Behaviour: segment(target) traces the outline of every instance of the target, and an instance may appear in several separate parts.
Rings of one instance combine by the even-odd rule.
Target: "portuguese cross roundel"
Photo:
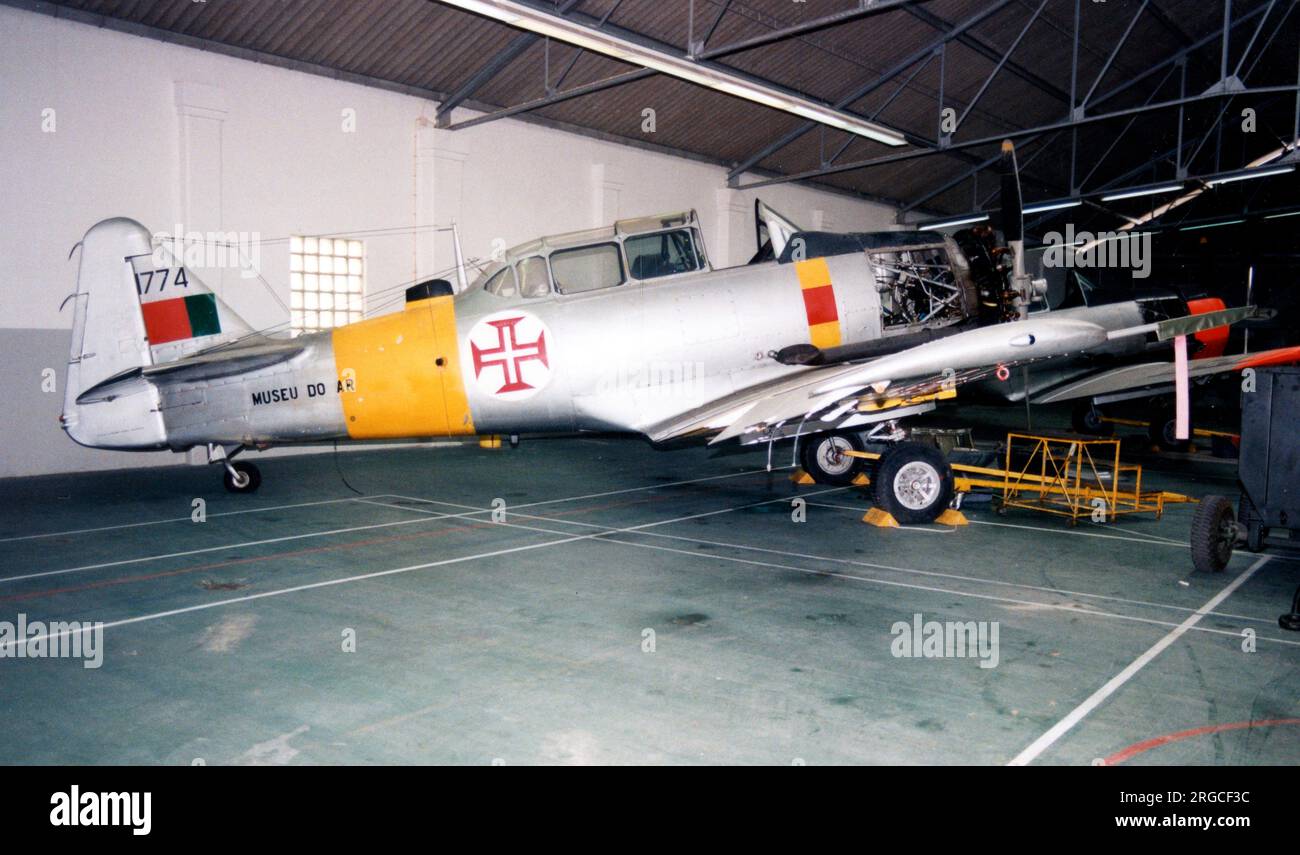
[[[502,400],[521,400],[531,397],[546,387],[551,378],[550,356],[551,334],[545,323],[530,313],[517,310],[507,310],[490,315],[478,321],[469,332],[470,357],[476,384],[481,393]]]

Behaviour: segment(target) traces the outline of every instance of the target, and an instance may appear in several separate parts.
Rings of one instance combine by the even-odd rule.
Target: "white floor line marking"
[[[1189,546],[1189,542],[1151,533],[1152,532],[1141,532],[1135,536],[1151,539],[1185,547]],[[1085,524],[1093,528],[1113,528],[1118,518],[1109,523],[1100,523],[1089,520],[1084,520]]]
[[[178,522],[192,522],[192,517],[188,516],[72,530],[6,537],[0,538],[0,543],[91,533],[156,525]],[[207,514],[207,519],[244,514],[249,514],[313,506],[351,502],[356,501],[354,497],[336,499],[220,512]],[[370,498],[385,498],[394,494],[382,494]]]
[[[764,473],[769,471],[765,468],[760,468],[733,473],[632,488],[622,489],[533,502],[517,505],[513,507],[537,507],[546,505],[651,490],[687,485]],[[771,471],[775,472],[793,467],[788,466],[774,467]],[[391,497],[395,494],[386,494]],[[421,499],[417,501],[426,501]]]
[[[1177,627],[1172,622],[1083,608],[1077,608],[962,591],[951,589],[885,580],[832,571],[816,570],[791,565],[771,563],[736,557],[704,553],[648,544],[640,544],[609,538],[601,538],[601,542],[611,542],[626,545],[672,552],[697,558],[721,560],[787,570],[810,574],[830,576],[847,580],[972,598],[1008,605],[1026,605],[1062,611],[1072,614],[1115,619],[1164,627]],[[1188,627],[1204,633],[1228,636],[1238,640],[1241,636],[1239,632],[1200,627]],[[1300,641],[1263,636],[1257,636],[1257,640],[1293,646],[1300,646]]]
[[[416,520],[401,521],[313,532],[255,541],[251,541],[120,560],[0,578],[0,584],[11,582],[69,574],[132,564],[269,544],[273,543],[402,525],[414,524]],[[533,507],[624,493],[643,491],[761,473],[764,468],[725,475],[620,490],[516,505],[515,508]],[[400,509],[400,507],[374,501],[383,498],[396,498],[422,502],[426,500],[386,493],[372,497],[329,500],[333,502],[355,502]],[[491,508],[470,513],[444,515],[448,519],[466,518],[485,513],[491,513]],[[249,509],[230,513],[248,513],[258,509]],[[466,504],[458,507],[472,508]]]
[[[101,628],[106,629],[294,593],[482,559],[593,539],[611,533],[627,533],[669,524],[729,513],[781,501],[787,501],[787,496],[727,508],[688,515],[619,529],[565,537],[540,543],[507,548],[392,569],[327,580],[220,600],[102,623]],[[13,651],[18,644],[30,644],[68,637],[84,630],[76,629],[0,643],[0,650]],[[833,492],[846,488],[830,488],[810,495]],[[450,515],[438,519],[454,518]],[[550,532],[563,535],[565,532]],[[526,528],[518,525],[509,527]],[[454,515],[469,516],[474,514]]]
[[[642,544],[606,537],[599,537],[598,542],[606,542],[642,548],[665,551],[698,558],[719,560],[831,577],[852,581],[979,599],[1005,605],[1025,605],[1067,612],[1071,614],[1114,619],[1164,627],[1179,627],[1173,622],[1076,607],[1064,606],[938,587],[886,580],[838,572],[812,569],[792,565],[772,563],[737,557],[705,553],[649,544]],[[1240,638],[1240,632],[1193,626],[1188,628],[1205,633]],[[1300,641],[1263,636],[1257,636],[1257,640],[1293,646],[1300,646]]]
[[[1177,611],[1193,611],[1186,607],[1050,588],[929,571],[895,567],[851,560],[776,550],[648,531],[638,531],[646,536],[780,555],[786,557],[819,560],[899,573],[943,578],[1046,592]],[[749,562],[763,566],[778,567],[860,581],[917,588],[923,590],[963,595],[1021,605],[1026,604],[1067,611],[1073,614],[1087,614],[1153,624],[1165,627],[1175,627],[1176,623],[1062,605],[1020,600],[925,586],[909,585],[847,574],[842,574],[757,562]],[[514,512],[517,517],[560,524],[603,529],[605,534],[622,533],[626,530],[609,529],[596,524],[572,520],[563,520]],[[1273,625],[1275,620],[1210,611],[1204,614]],[[498,524],[551,534],[565,534],[565,532],[504,522]],[[396,496],[401,499],[459,507],[473,507],[454,503],[403,496]],[[1238,637],[1235,631],[1201,628],[1197,631]],[[609,542],[660,549],[665,548],[610,539]],[[394,505],[390,507],[432,514],[436,512]],[[1272,641],[1300,646],[1300,641],[1267,638]],[[699,555],[693,551],[682,554]]]
[[[1167,634],[1011,760],[1007,765],[1022,766],[1032,762],[1114,693],[1161,653],[1187,632],[1196,627],[1202,618],[1230,596],[1270,560],[1270,556],[1262,556],[1202,607]]]
[[[1180,543],[1175,541],[1155,540],[1132,536],[1079,531],[1075,529],[1064,529],[1033,526],[972,519],[971,523],[977,525],[1012,528],[1040,532],[1117,540],[1183,549],[1191,548],[1188,543]]]
[[[718,546],[736,550],[745,550],[800,559],[810,559],[816,561],[831,561],[836,564],[845,564],[896,573],[910,574],[991,585],[996,585],[1065,596],[1080,596],[1084,598],[1147,608],[1162,608],[1177,612],[1192,612],[1197,610],[1186,606],[1176,606],[1170,603],[1155,603],[1150,600],[1141,600],[1106,594],[1095,594],[1042,585],[1029,585],[1023,582],[1009,582],[953,573],[944,573],[937,570],[920,570],[908,567],[894,567],[888,564],[875,564],[870,561],[858,561],[825,555],[816,555],[809,552],[792,552],[723,541],[707,541],[703,538],[685,537],[675,534],[665,534],[660,531],[645,531],[646,537],[663,538],[691,543],[706,543],[710,546]],[[1272,617],[1254,617],[1250,615],[1237,615],[1231,612],[1208,612],[1208,616],[1253,622],[1272,626],[1278,622]],[[591,522],[583,522],[576,520],[560,520],[554,517],[546,517],[514,512],[519,516],[542,522],[557,522],[561,525],[576,525],[588,528],[605,528]],[[421,499],[414,496],[393,495],[393,498],[432,504],[445,504],[453,508],[472,508],[472,505],[449,502],[440,502],[436,499]],[[434,513],[397,504],[390,504],[384,506],[423,513]],[[848,505],[824,505],[818,502],[809,502],[817,507],[848,507]]]
[[[0,577],[0,584],[114,567],[229,550],[341,534],[428,522],[432,518],[424,518],[416,520],[408,519],[365,525],[297,534],[259,540],[220,545],[170,553],[154,555],[61,569],[35,572],[16,576]],[[441,517],[449,519],[471,516],[471,514],[448,514]]]

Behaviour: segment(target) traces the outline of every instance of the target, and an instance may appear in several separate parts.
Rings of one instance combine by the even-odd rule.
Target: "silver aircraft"
[[[550,237],[516,246],[485,266],[474,282],[433,280],[408,288],[402,310],[287,339],[255,331],[134,221],[117,217],[95,224],[82,240],[62,425],[80,445],[121,450],[200,449],[224,468],[227,489],[249,493],[261,483],[258,468],[235,455],[289,443],[598,431],[638,434],[657,444],[700,435],[748,444],[795,440],[805,469],[822,483],[847,483],[858,461],[842,453],[869,440],[891,443],[878,465],[877,500],[904,522],[929,521],[948,506],[952,475],[936,450],[908,441],[903,419],[927,411],[971,381],[1004,378],[1018,365],[1079,354],[1143,355],[1161,342],[1224,326],[1252,314],[1250,307],[1171,317],[1139,301],[1049,311],[1041,308],[1044,284],[1024,274],[1017,188],[1013,188],[1015,217],[1006,218],[1007,247],[993,247],[991,233],[951,237],[927,231],[836,234],[803,231],[759,202],[756,208],[762,251],[747,265],[713,268],[694,212],[621,220],[611,227]],[[1172,372],[1168,360],[1148,364],[1148,373]]]

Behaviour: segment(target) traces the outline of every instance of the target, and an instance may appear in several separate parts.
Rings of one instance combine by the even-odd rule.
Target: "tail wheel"
[[[1190,545],[1195,569],[1201,572],[1220,572],[1225,569],[1232,555],[1237,535],[1235,516],[1231,503],[1226,497],[1219,495],[1208,495],[1199,502],[1192,522]]]
[[[888,512],[902,524],[917,524],[933,522],[950,504],[954,490],[954,482],[951,468],[943,454],[934,447],[917,443],[900,443],[889,450],[882,457],[873,480],[876,507]]]
[[[801,440],[800,461],[803,469],[819,484],[838,486],[848,486],[862,469],[863,459],[846,455],[846,451],[864,451],[865,445],[858,434],[845,432],[817,434]]]
[[[248,462],[239,461],[230,463],[225,470],[223,480],[225,488],[232,493],[252,493],[257,490],[261,482],[260,470],[256,465]]]
[[[1111,436],[1114,432],[1114,425],[1106,421],[1100,409],[1090,402],[1084,401],[1076,405],[1072,413],[1072,426],[1077,433],[1096,436]]]

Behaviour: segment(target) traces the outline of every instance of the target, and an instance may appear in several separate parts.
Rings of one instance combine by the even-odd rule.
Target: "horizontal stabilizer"
[[[257,370],[286,361],[302,351],[302,346],[294,341],[284,342],[264,340],[241,347],[226,347],[157,365],[137,367],[123,371],[82,392],[76,399],[77,405],[112,399],[129,388],[138,377],[157,378],[162,376],[182,382],[197,382],[214,380],[240,373]]]

